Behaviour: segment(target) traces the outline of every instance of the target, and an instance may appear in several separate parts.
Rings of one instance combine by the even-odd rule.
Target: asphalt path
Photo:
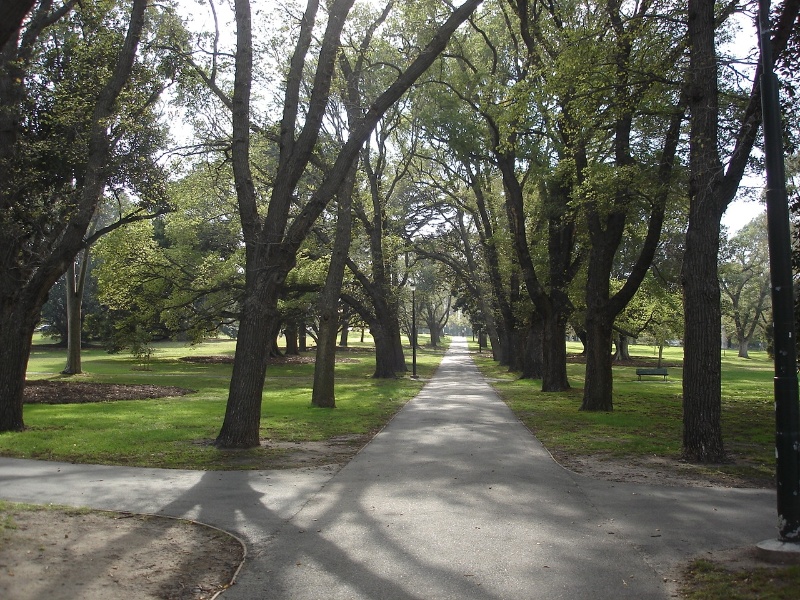
[[[222,600],[285,599],[557,599],[669,598],[676,567],[690,558],[714,551],[746,546],[777,536],[774,492],[721,488],[689,488],[612,483],[577,475],[560,467],[491,389],[474,366],[463,339],[456,339],[432,379],[352,461],[339,471],[324,468],[281,471],[202,472],[82,465],[0,458],[0,497],[14,501],[63,504],[191,518],[233,532],[246,542],[249,555],[235,585],[221,596]]]

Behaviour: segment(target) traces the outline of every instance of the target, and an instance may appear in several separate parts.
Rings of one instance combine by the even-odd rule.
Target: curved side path
[[[602,482],[573,474],[559,467],[479,375],[462,340],[456,340],[429,384],[345,467],[336,474],[329,470],[234,472],[200,472],[126,468],[0,459],[0,497],[17,501],[67,504],[192,518],[237,533],[248,545],[249,557],[236,585],[222,595],[223,600],[332,598],[337,599],[569,599],[669,598],[671,589],[666,581],[681,561],[704,552],[751,545],[777,535],[773,492],[714,488],[676,488]]]

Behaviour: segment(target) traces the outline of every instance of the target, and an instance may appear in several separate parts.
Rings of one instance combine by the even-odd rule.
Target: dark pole
[[[798,384],[797,373],[790,229],[784,165],[782,134],[777,78],[775,74],[770,39],[770,0],[759,0],[759,40],[762,67],[761,84],[766,175],[766,195],[775,353],[775,367],[774,390],[775,396],[777,503],[781,541],[800,542],[800,412],[798,408]]]
[[[415,291],[415,286],[411,286],[412,296],[412,378],[417,378],[417,367],[416,363],[417,351],[417,339],[416,316]]]

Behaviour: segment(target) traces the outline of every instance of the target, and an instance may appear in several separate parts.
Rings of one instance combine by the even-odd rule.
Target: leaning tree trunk
[[[107,132],[108,122],[112,120],[119,96],[127,82],[134,62],[145,20],[146,1],[136,0],[132,4],[130,22],[123,46],[115,63],[110,65],[110,77],[88,109],[92,111],[91,129],[87,132],[88,152],[82,158],[87,162],[82,176],[83,185],[78,201],[71,206],[58,226],[53,228],[54,237],[41,236],[41,230],[24,237],[24,244],[16,244],[22,237],[7,236],[1,243],[0,262],[0,431],[18,431],[24,428],[22,413],[25,377],[33,333],[48,292],[80,250],[106,180],[110,143]],[[20,199],[8,195],[6,176],[10,175],[8,159],[16,152],[22,101],[23,62],[9,41],[4,48],[18,58],[10,61],[4,59],[0,87],[0,102],[4,106],[0,113],[0,162],[4,189],[0,196],[2,211],[14,213],[8,208],[17,205]],[[35,250],[44,252],[33,261],[24,261],[31,251],[31,241]],[[13,214],[9,222],[16,223]],[[35,42],[36,33],[30,41]]]
[[[269,281],[269,274],[265,269],[254,273],[250,270],[242,303],[242,311],[233,367],[225,416],[222,427],[215,441],[216,445],[222,448],[247,448],[259,446],[260,441],[259,434],[263,385],[276,322],[279,318],[277,308],[277,284]]]
[[[325,408],[335,408],[335,369],[336,347],[339,321],[338,308],[345,268],[350,247],[352,223],[351,202],[356,173],[355,168],[352,168],[338,196],[337,223],[333,250],[323,293],[320,302],[320,323],[312,395],[312,405]]]

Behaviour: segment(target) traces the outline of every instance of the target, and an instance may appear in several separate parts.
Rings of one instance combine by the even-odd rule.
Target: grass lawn
[[[733,571],[711,561],[701,559],[694,562],[687,568],[680,595],[687,600],[797,600],[800,588],[800,565],[744,569]]]
[[[156,344],[147,371],[128,354],[111,355],[102,350],[85,350],[82,359],[84,374],[65,378],[59,374],[65,363],[65,351],[35,344],[29,361],[28,378],[96,383],[167,385],[193,389],[197,393],[157,399],[55,405],[25,404],[24,414],[27,431],[0,433],[0,455],[77,462],[202,469],[262,467],[265,461],[287,451],[277,443],[327,440],[340,437],[353,438],[353,444],[363,443],[363,437],[381,428],[402,405],[415,395],[440,362],[445,350],[418,349],[417,366],[421,381],[407,377],[390,380],[373,380],[374,356],[369,338],[363,343],[351,341],[349,351],[337,354],[347,362],[336,363],[336,410],[315,408],[310,403],[314,365],[308,362],[269,365],[262,403],[261,438],[268,442],[260,448],[235,452],[218,450],[210,444],[220,429],[224,415],[232,364],[186,362],[182,357],[233,356],[233,340],[213,340],[194,346],[171,342]],[[406,349],[410,369],[411,351]],[[420,336],[420,345],[428,341]]]
[[[493,362],[489,353],[474,354],[479,366],[511,408],[552,452],[598,457],[640,459],[655,456],[680,459],[682,439],[682,348],[665,348],[663,361],[670,369],[666,383],[661,377],[637,378],[634,366],[614,366],[614,412],[580,412],[585,365],[573,361],[567,366],[571,390],[563,393],[542,393],[539,380],[522,380]],[[751,359],[738,358],[735,351],[725,351],[722,361],[722,422],[725,447],[732,460],[729,464],[702,466],[699,470],[722,472],[765,486],[772,485],[774,473],[774,454],[773,365],[765,352],[750,352]],[[654,361],[658,358],[651,346],[631,346],[631,356]],[[580,352],[580,344],[568,344],[568,352],[574,356]]]

